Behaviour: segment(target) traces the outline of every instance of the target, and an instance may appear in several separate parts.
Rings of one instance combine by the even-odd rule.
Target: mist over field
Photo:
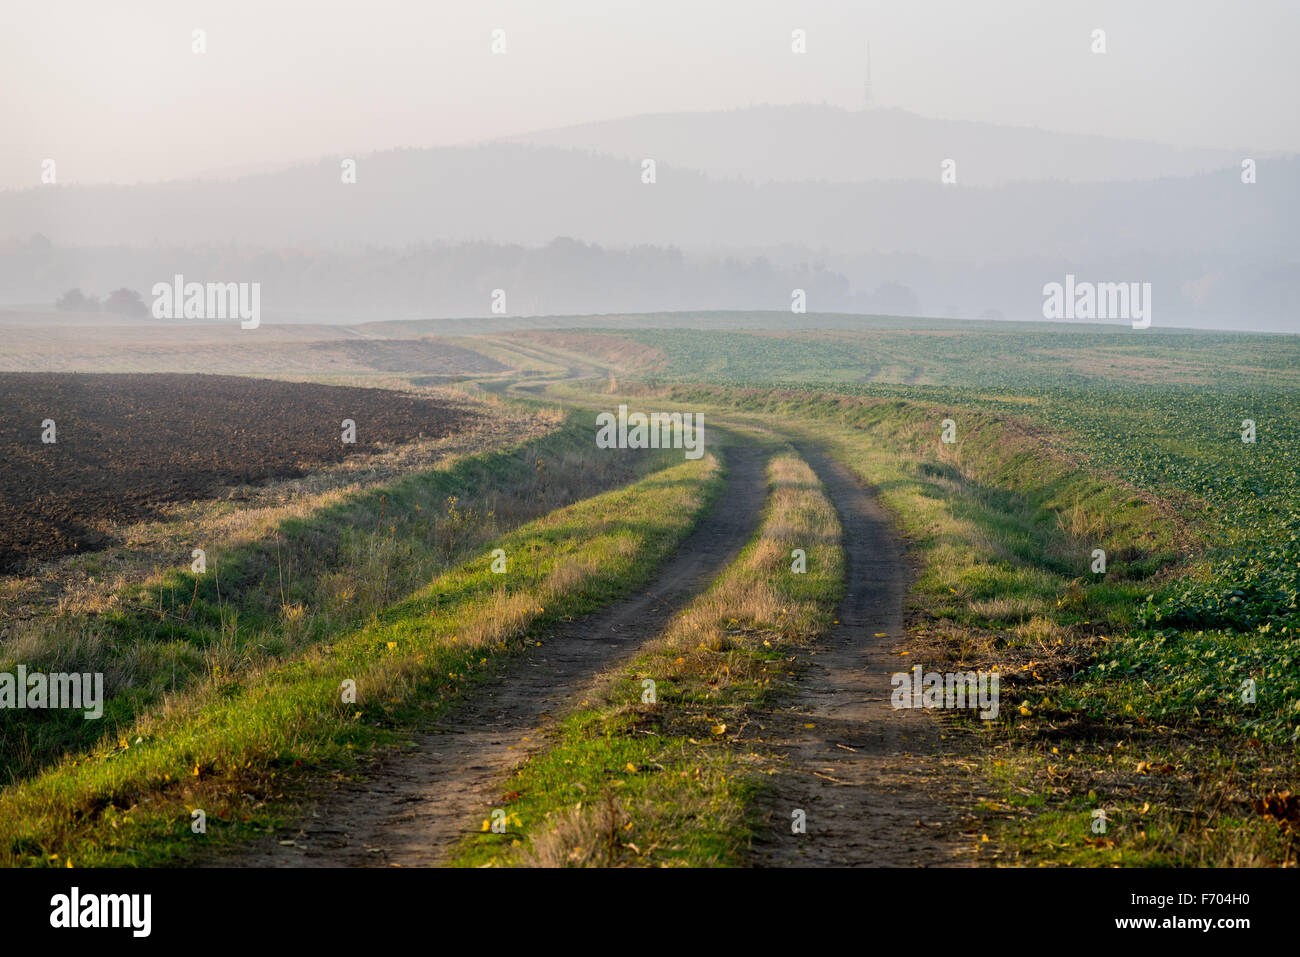
[[[1294,12],[1266,4],[1240,24],[1224,6],[1209,3],[1198,16],[1224,34],[1254,28],[1259,45],[1214,46],[1192,18],[1154,30],[1143,12],[1098,10],[1099,22],[1023,9],[1003,29],[953,4],[938,3],[921,30],[904,13],[834,4],[824,10],[777,9],[737,22],[732,66],[753,84],[743,101],[728,95],[726,32],[711,63],[696,38],[679,40],[693,77],[629,75],[622,109],[606,89],[573,90],[523,111],[500,98],[543,74],[573,83],[556,64],[536,59],[556,27],[527,14],[497,50],[490,20],[475,28],[451,10],[436,25],[440,52],[483,86],[485,113],[501,112],[493,129],[454,112],[441,124],[413,86],[385,87],[388,109],[406,104],[411,122],[367,139],[340,114],[341,142],[325,150],[311,115],[300,122],[301,143],[286,146],[284,130],[234,149],[217,134],[204,160],[186,160],[192,142],[163,136],[153,147],[125,114],[105,173],[135,154],[142,173],[106,183],[85,149],[51,120],[23,130],[20,148],[0,173],[0,306],[47,307],[72,288],[100,298],[123,286],[151,302],[151,287],[180,273],[197,280],[261,282],[266,321],[327,321],[790,308],[792,289],[803,289],[810,312],[1043,320],[1043,287],[1070,274],[1093,282],[1150,282],[1157,325],[1289,332],[1300,287],[1300,141],[1294,115],[1275,106],[1279,90],[1296,77],[1274,48]],[[190,52],[192,30],[170,14],[148,27],[152,37],[169,22],[176,35],[163,69],[197,103],[219,110],[211,69],[252,56],[261,40],[244,29],[204,27],[203,52]],[[564,37],[565,54],[603,57],[642,21],[626,10],[600,27],[589,25]],[[960,117],[938,103],[941,92],[962,103],[981,78],[993,88],[1012,81],[1036,92]],[[403,43],[385,69],[447,70]],[[281,80],[268,75],[252,116],[268,115]],[[160,102],[157,116],[188,131],[196,116]],[[1062,68],[1026,74],[1016,67],[1053,57]],[[1110,23],[1110,48],[1093,50],[1100,19]],[[67,103],[68,116],[89,129],[100,121]],[[586,98],[593,114],[575,121],[573,106]],[[114,63],[125,84],[140,66]],[[507,292],[505,312],[492,307],[495,289]],[[1158,84],[1143,65],[1154,58],[1162,67]]]
[[[538,137],[546,146],[505,145],[385,152],[359,158],[355,184],[340,184],[340,159],[222,182],[183,181],[125,187],[75,186],[0,193],[0,216],[11,236],[0,250],[0,278],[10,303],[51,302],[70,287],[146,289],[171,274],[254,276],[266,286],[267,319],[342,319],[486,316],[491,288],[508,288],[517,315],[781,308],[796,287],[805,289],[816,312],[1041,319],[1042,285],[1069,272],[1106,281],[1149,280],[1159,291],[1160,325],[1284,330],[1300,290],[1300,179],[1297,159],[1259,160],[1257,183],[1246,187],[1221,154],[1161,150],[1144,144],[1038,134],[1033,152],[1019,149],[1025,131],[980,128],[974,146],[964,124],[875,122],[878,112],[788,107],[703,115],[699,119],[718,141],[702,170],[674,164],[668,148],[652,183],[643,183],[640,160],[578,147],[610,142],[579,130]],[[859,179],[829,180],[817,156],[903,156],[891,172],[864,166]],[[620,139],[658,146],[662,124],[650,116],[616,124]],[[783,178],[736,179],[750,156],[780,164]],[[756,128],[793,138],[783,157],[745,140]],[[1103,158],[1093,177],[1145,176],[1108,181],[1070,181],[1091,152]],[[961,156],[956,185],[940,183],[940,160],[950,152]],[[965,185],[997,172],[1004,155],[1015,183]],[[679,121],[667,141],[681,141],[693,124]],[[1069,157],[1058,170],[1047,157]]]

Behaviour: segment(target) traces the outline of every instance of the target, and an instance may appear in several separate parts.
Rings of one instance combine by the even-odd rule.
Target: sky
[[[54,159],[60,183],[136,183],[234,171],[385,149],[469,143],[513,133],[643,113],[727,109],[762,103],[822,103],[861,108],[868,44],[876,104],[933,116],[1156,141],[1180,146],[1299,152],[1300,4],[1291,0],[1094,2],[1007,0],[895,0],[891,2],[711,0],[469,0],[335,2],[142,0],[49,0],[8,6],[0,39],[0,190],[39,186],[43,161]],[[807,54],[791,54],[791,32],[806,30]],[[1105,30],[1106,54],[1090,52],[1096,29]],[[493,30],[504,30],[506,53],[492,53]],[[193,52],[195,29],[205,30],[206,53]]]

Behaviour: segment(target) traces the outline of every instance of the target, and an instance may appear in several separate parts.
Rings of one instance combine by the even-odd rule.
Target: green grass
[[[894,396],[830,395],[819,391],[670,385],[649,388],[656,401],[767,424],[816,439],[876,487],[882,502],[894,513],[920,568],[910,596],[910,657],[943,670],[998,670],[1002,676],[1003,718],[997,722],[955,722],[983,755],[969,785],[973,794],[1016,805],[1024,790],[1047,796],[1037,813],[988,817],[994,840],[980,847],[981,860],[1033,863],[1074,860],[1053,837],[1063,815],[1092,824],[1080,793],[1102,808],[1151,805],[1143,820],[1081,845],[1079,861],[1128,864],[1279,863],[1295,858],[1295,836],[1255,810],[1265,796],[1294,786],[1300,671],[1288,595],[1246,588],[1224,574],[1225,562],[1272,583],[1289,575],[1285,542],[1294,518],[1290,459],[1274,450],[1252,460],[1220,429],[1198,426],[1154,443],[1165,467],[1123,470],[1135,457],[1128,438],[1169,410],[1158,402],[1095,404],[1091,423],[1130,413],[1128,431],[1047,429],[1041,416],[1030,418],[969,398],[966,405]],[[1241,629],[1152,627],[1152,609],[1176,607],[1180,596],[1242,591]],[[959,442],[949,447],[938,440],[943,417],[958,421]],[[1105,576],[1089,571],[1092,548],[1104,547],[1110,559]],[[1003,793],[987,794],[997,765],[1015,782]],[[1241,683],[1248,677],[1256,682],[1256,702],[1242,702]],[[1242,498],[1242,483],[1254,484],[1258,495]],[[1183,413],[1197,419],[1195,403],[1187,399]]]
[[[733,390],[675,385],[654,390],[674,403],[710,405],[793,427],[833,432],[843,458],[875,484],[908,533],[927,552],[917,588],[931,613],[966,627],[1012,628],[1039,616],[1069,626],[1083,623],[1113,632],[1093,676],[1098,687],[1124,671],[1140,674],[1145,693],[1125,703],[1159,717],[1174,707],[1186,719],[1206,715],[1205,696],[1190,698],[1181,690],[1193,685],[1217,691],[1221,719],[1245,733],[1288,742],[1296,732],[1300,687],[1297,605],[1300,569],[1300,440],[1284,424],[1300,414],[1296,396],[1256,401],[1260,443],[1246,446],[1231,427],[1241,408],[1218,393],[1158,391],[1056,397],[1008,410],[1009,401],[990,403],[970,395],[933,400],[849,394],[839,397],[803,390]],[[1250,669],[1263,695],[1251,712],[1232,707],[1232,694]],[[950,417],[958,421],[959,443],[945,448],[937,440],[940,420]],[[1103,577],[1089,572],[1093,548],[1105,549],[1109,568]]]
[[[464,456],[441,468],[427,469],[378,486],[347,493],[306,514],[286,519],[246,545],[225,547],[219,542],[207,543],[207,571],[201,576],[190,572],[188,551],[179,567],[156,574],[151,580],[118,589],[109,606],[93,614],[62,614],[13,627],[0,668],[11,673],[19,662],[30,670],[104,672],[107,699],[103,720],[85,721],[78,712],[43,711],[6,712],[0,720],[0,780],[19,781],[66,753],[124,735],[137,718],[175,694],[220,672],[225,680],[353,629],[514,527],[580,498],[630,482],[664,463],[650,456],[592,456],[590,422],[572,414],[548,434],[500,451]]]
[[[722,484],[712,456],[692,463],[659,455],[660,470],[630,486],[586,499],[511,531],[489,544],[506,550],[508,573],[492,573],[488,548],[388,608],[374,620],[304,650],[296,657],[241,672],[234,681],[219,671],[136,722],[116,740],[104,741],[0,793],[0,865],[147,866],[187,861],[283,825],[298,811],[300,798],[330,773],[356,773],[363,756],[400,744],[411,729],[420,727],[526,643],[544,641],[549,628],[563,617],[588,612],[644,584],[715,499]],[[207,813],[207,835],[190,833],[191,810],[198,807]],[[356,682],[356,703],[346,703],[339,691],[347,678]]]

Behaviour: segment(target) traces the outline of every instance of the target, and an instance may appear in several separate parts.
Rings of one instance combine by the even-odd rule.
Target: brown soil
[[[300,476],[307,466],[340,461],[347,456],[422,437],[437,438],[452,434],[471,422],[469,414],[446,404],[387,391],[225,376],[174,374],[121,374],[0,373],[0,575],[21,571],[29,560],[100,548],[109,542],[113,528],[150,517],[158,504],[206,498],[223,486]],[[356,422],[356,444],[343,444],[340,424],[346,418]],[[55,420],[57,442],[42,443],[42,421]]]

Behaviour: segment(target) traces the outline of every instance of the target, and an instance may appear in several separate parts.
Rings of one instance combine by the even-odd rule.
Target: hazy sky
[[[511,133],[639,113],[730,108],[757,103],[825,102],[855,108],[861,105],[866,45],[870,42],[876,102],[930,115],[1153,140],[1177,145],[1299,151],[1300,3],[1292,0],[1070,2],[1066,0],[892,0],[888,2],[737,0],[520,0],[371,0],[356,2],[250,0],[49,0],[7,6],[0,50],[0,189],[37,186],[43,159],[55,159],[60,183],[148,181],[334,154],[468,142]],[[807,30],[807,55],[791,54],[791,30]],[[1090,53],[1091,31],[1106,30],[1107,54]],[[506,54],[491,53],[492,30],[506,31]],[[191,52],[193,29],[205,29],[207,53]]]

